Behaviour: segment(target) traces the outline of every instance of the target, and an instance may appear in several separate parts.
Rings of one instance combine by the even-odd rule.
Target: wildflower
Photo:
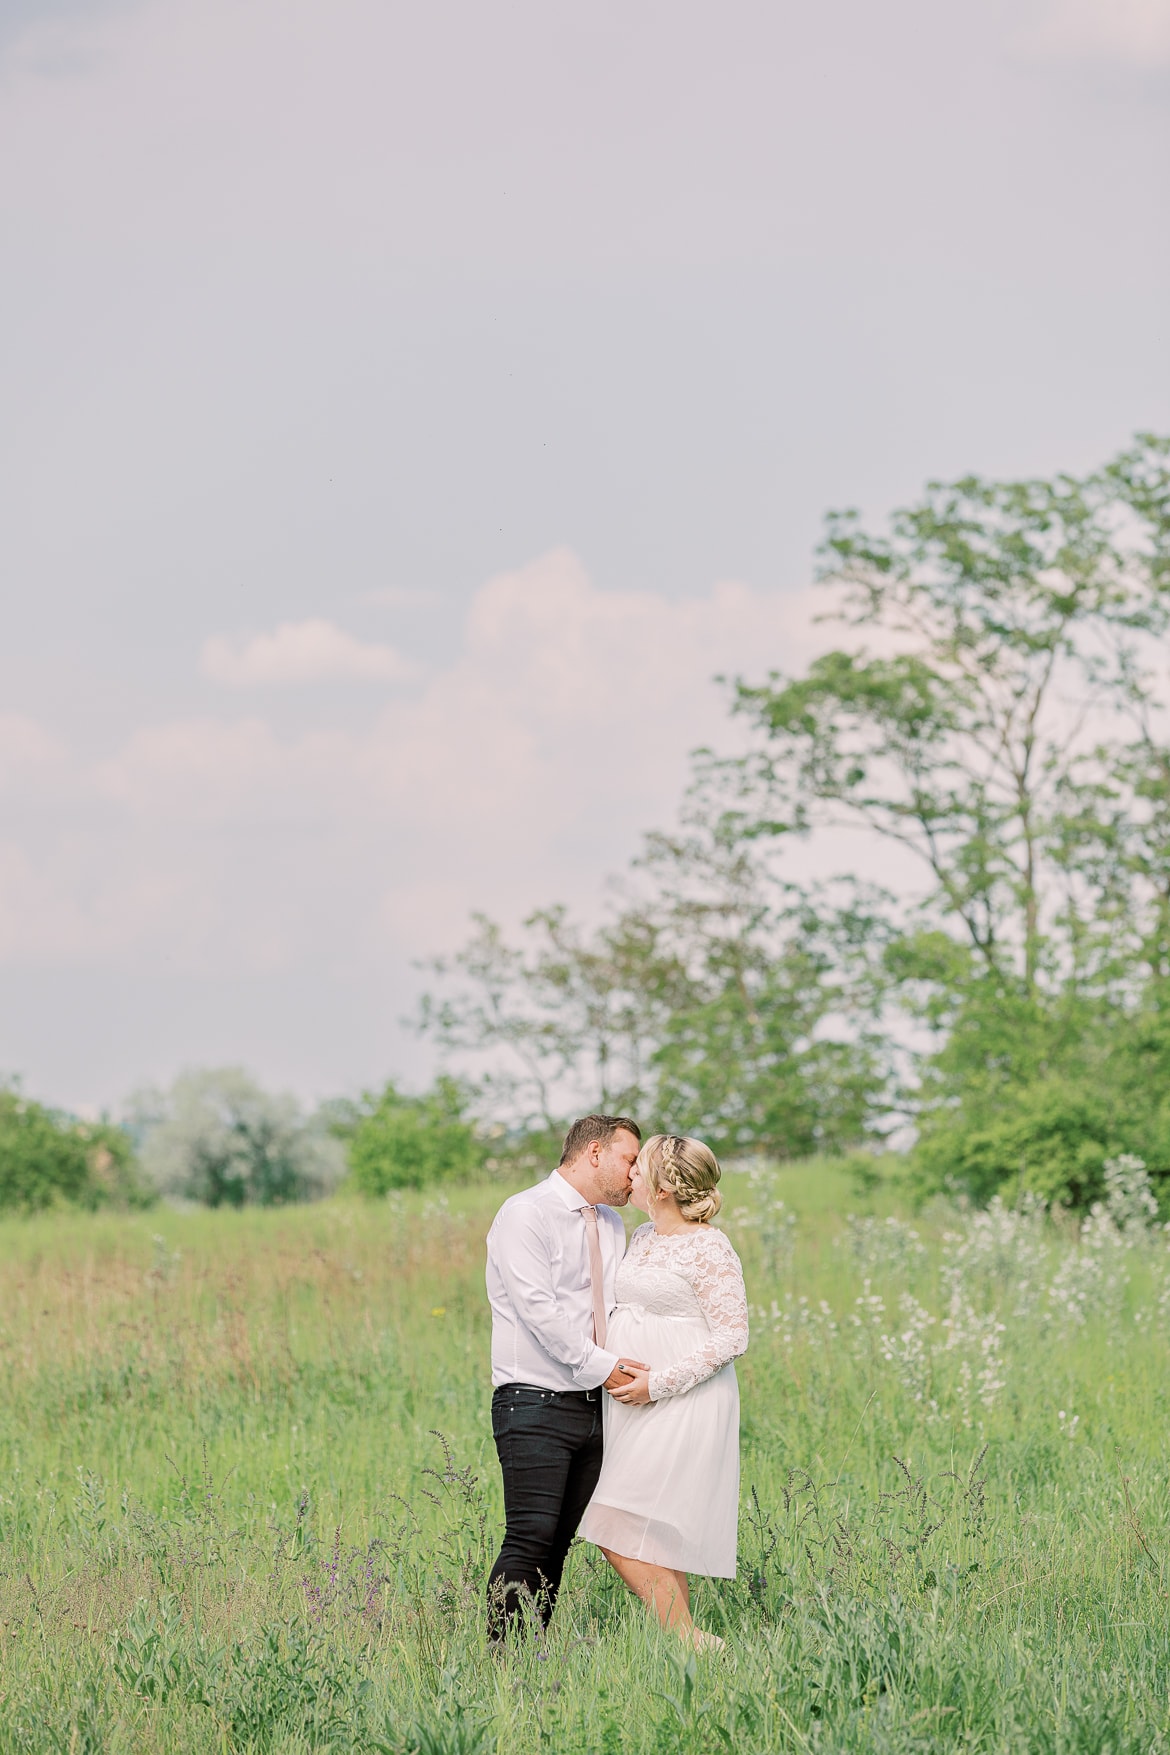
[[[917,1231],[907,1223],[893,1216],[880,1220],[874,1217],[859,1218],[851,1214],[846,1219],[848,1243],[859,1266],[869,1269],[883,1268],[895,1272],[907,1273],[926,1253]]]
[[[1132,1154],[1121,1154],[1105,1162],[1104,1175],[1106,1194],[1104,1205],[1116,1227],[1130,1243],[1149,1229],[1157,1217],[1158,1208],[1144,1160]]]
[[[902,1385],[917,1403],[926,1401],[930,1378],[931,1356],[925,1340],[926,1331],[936,1321],[910,1294],[903,1294],[900,1303],[905,1325],[897,1336],[882,1334],[880,1340],[883,1360],[895,1366]]]
[[[945,1234],[942,1277],[951,1294],[966,1297],[968,1287],[994,1292],[1008,1287],[1013,1314],[1027,1317],[1035,1308],[1041,1291],[1046,1254],[1043,1237],[1044,1203],[1027,1198],[1018,1209],[1008,1208],[997,1195],[985,1210],[967,1215],[963,1231]]]

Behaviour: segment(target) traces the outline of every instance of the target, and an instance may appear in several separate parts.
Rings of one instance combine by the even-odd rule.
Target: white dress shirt
[[[508,1199],[497,1214],[487,1238],[487,1289],[492,1311],[492,1385],[522,1383],[553,1390],[591,1390],[606,1381],[619,1357],[593,1342],[593,1307],[585,1220],[581,1210],[588,1202],[557,1170],[544,1181]],[[625,1248],[624,1225],[614,1208],[596,1206],[606,1312],[614,1309],[616,1272]]]

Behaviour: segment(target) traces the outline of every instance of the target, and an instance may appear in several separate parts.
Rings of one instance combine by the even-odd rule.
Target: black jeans
[[[503,1477],[506,1528],[502,1546],[489,1578],[489,1637],[498,1639],[521,1617],[523,1604],[531,1604],[544,1627],[552,1617],[567,1552],[600,1474],[603,1449],[601,1391],[559,1392],[514,1383],[495,1389],[492,1405],[493,1431]]]

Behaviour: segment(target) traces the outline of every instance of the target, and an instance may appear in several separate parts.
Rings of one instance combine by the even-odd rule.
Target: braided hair
[[[719,1212],[722,1198],[716,1186],[722,1172],[715,1155],[705,1143],[695,1138],[658,1134],[646,1141],[639,1155],[638,1164],[647,1183],[654,1192],[668,1192],[675,1196],[681,1216],[688,1221],[707,1222]]]

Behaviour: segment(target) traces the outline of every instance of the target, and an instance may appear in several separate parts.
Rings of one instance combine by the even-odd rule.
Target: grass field
[[[500,1533],[499,1481],[490,1439],[482,1238],[500,1188],[267,1212],[45,1218],[0,1225],[0,1751],[184,1751],[350,1749],[426,1755],[557,1751],[1152,1751],[1170,1748],[1170,1526],[1166,1431],[1170,1352],[1170,1253],[1161,1229],[1096,1221],[1085,1233],[1006,1212],[985,1218],[944,1211],[899,1221],[891,1197],[862,1198],[839,1166],[811,1165],[764,1175],[728,1174],[724,1220],[746,1263],[753,1341],[739,1367],[744,1409],[740,1578],[697,1591],[697,1619],[726,1635],[727,1655],[688,1661],[578,1544],[552,1633],[502,1661],[487,1655],[481,1635],[483,1582]]]

